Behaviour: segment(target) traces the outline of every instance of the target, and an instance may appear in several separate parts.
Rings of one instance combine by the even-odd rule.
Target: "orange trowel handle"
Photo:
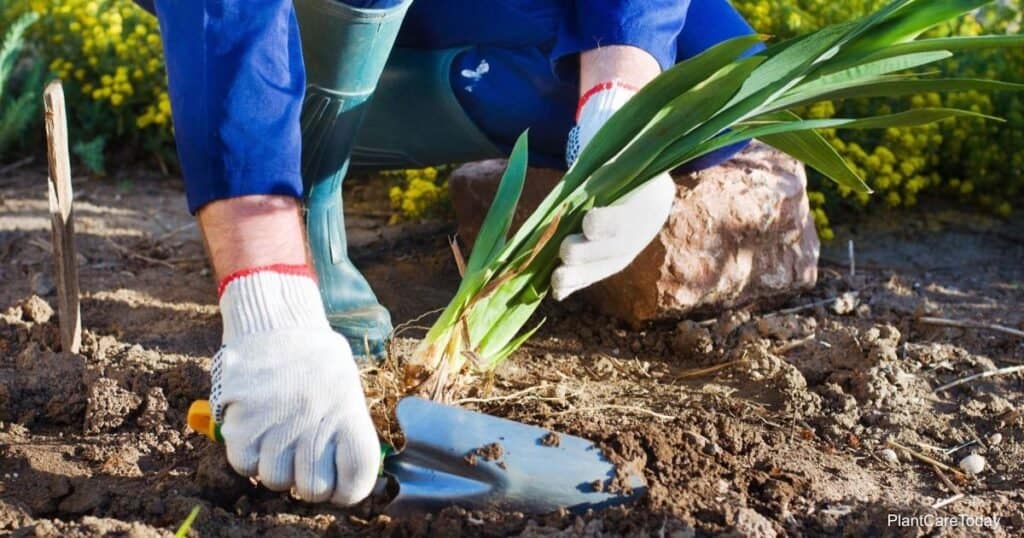
[[[187,423],[190,428],[206,436],[212,440],[218,442],[222,442],[222,438],[220,434],[219,427],[213,419],[211,406],[209,400],[196,400],[190,406],[187,416]]]

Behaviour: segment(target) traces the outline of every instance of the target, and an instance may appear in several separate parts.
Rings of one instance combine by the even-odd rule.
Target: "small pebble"
[[[1003,437],[1001,433],[996,432],[990,435],[987,440],[990,446],[995,446],[1001,443]]]
[[[976,454],[972,454],[960,460],[959,466],[964,472],[970,475],[975,475],[981,473],[984,469],[986,465],[986,460],[980,455]]]
[[[893,449],[889,448],[886,448],[879,451],[879,455],[882,459],[888,463],[893,464],[898,464],[899,460],[897,453]]]
[[[855,292],[846,292],[841,295],[832,303],[831,308],[832,312],[838,315],[846,315],[854,312],[859,303],[858,294]]]

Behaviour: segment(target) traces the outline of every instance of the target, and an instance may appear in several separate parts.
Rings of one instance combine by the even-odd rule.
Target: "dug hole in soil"
[[[643,470],[650,493],[633,505],[583,515],[470,512],[454,507],[426,517],[399,519],[375,514],[366,505],[347,512],[327,505],[312,506],[238,478],[226,466],[221,449],[183,427],[188,404],[208,395],[210,358],[221,336],[215,289],[178,180],[137,176],[128,182],[76,179],[77,241],[82,291],[83,349],[77,356],[59,351],[44,169],[34,166],[0,177],[0,503],[0,533],[18,536],[170,536],[196,505],[202,507],[191,534],[204,536],[403,535],[683,536],[726,533],[736,536],[819,535],[971,535],[981,529],[889,527],[888,514],[999,517],[998,526],[984,531],[1001,537],[1024,533],[1024,377],[1019,373],[981,377],[934,394],[933,389],[970,375],[1024,363],[1023,339],[1003,331],[924,324],[922,315],[1023,329],[1024,220],[1005,222],[954,212],[921,212],[859,228],[824,250],[819,286],[782,307],[819,304],[792,313],[731,311],[711,320],[656,324],[637,332],[593,313],[579,300],[543,306],[543,329],[499,369],[491,382],[465,394],[463,406],[593,440],[617,461]],[[445,305],[458,282],[444,224],[387,225],[382,182],[352,181],[346,194],[352,253],[399,323]],[[393,367],[388,364],[363,370],[368,399],[385,437],[395,433],[387,411],[399,395]],[[416,321],[394,340],[399,359],[414,346],[430,319]],[[956,476],[957,463],[974,452],[985,459],[983,471],[965,478]],[[952,467],[944,472],[887,445],[890,441]],[[855,239],[857,273],[849,276],[845,246]]]

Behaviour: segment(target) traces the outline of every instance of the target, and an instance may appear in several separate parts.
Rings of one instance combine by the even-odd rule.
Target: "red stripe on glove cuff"
[[[230,274],[222,279],[218,285],[218,299],[222,296],[228,284],[235,280],[261,272],[273,272],[282,274],[307,277],[316,282],[317,278],[313,270],[307,264],[273,264],[271,265],[261,266],[240,270]]]
[[[586,103],[595,95],[601,92],[609,90],[617,86],[635,92],[640,91],[637,87],[618,80],[609,81],[600,83],[587,90],[579,99],[576,114],[576,120],[578,123],[581,112]]]

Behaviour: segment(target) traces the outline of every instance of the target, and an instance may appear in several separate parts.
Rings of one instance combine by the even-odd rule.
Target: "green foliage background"
[[[16,19],[0,33],[0,160],[5,159],[23,145],[23,133],[38,116],[40,99],[34,90],[40,86],[42,71],[38,65],[30,65],[23,70],[19,60],[24,43],[24,33],[37,18],[32,14],[24,14]]]
[[[27,43],[36,60],[49,71],[50,77],[59,77],[63,82],[73,143],[72,149],[80,163],[95,173],[103,173],[105,161],[115,156],[118,162],[142,160],[165,169],[174,162],[173,133],[161,43],[156,19],[129,0],[4,0],[0,10],[0,28],[7,28],[11,22],[26,13],[35,13],[40,17],[27,33]]]
[[[7,29],[15,18],[31,10],[41,17],[28,33],[32,53],[53,75],[63,78],[72,117],[72,126],[79,162],[96,172],[103,171],[105,157],[118,156],[118,161],[141,160],[166,168],[174,165],[173,136],[161,48],[156,20],[128,0],[6,0],[0,10],[0,28]],[[942,106],[959,107],[1007,118],[1007,123],[958,120],[925,127],[844,133],[841,140],[833,132],[825,135],[857,168],[876,192],[874,196],[855,195],[819,178],[812,178],[811,201],[822,237],[828,239],[832,234],[826,213],[839,207],[914,206],[924,194],[941,194],[984,207],[1000,215],[1008,215],[1024,193],[1024,96],[1012,93],[988,95],[964,92],[945,95],[932,94],[906,99],[851,100],[818,106],[803,112],[812,117],[880,114],[909,107]],[[757,30],[782,40],[865,14],[886,4],[886,0],[733,0]],[[933,31],[931,36],[1020,33],[1024,11],[1019,0],[1003,0],[977,13]],[[1024,49],[971,53],[942,67],[959,75],[1024,82]],[[445,196],[425,196],[422,181],[412,185],[416,175],[391,192],[396,213],[411,218],[443,213],[427,206],[445,203]]]

